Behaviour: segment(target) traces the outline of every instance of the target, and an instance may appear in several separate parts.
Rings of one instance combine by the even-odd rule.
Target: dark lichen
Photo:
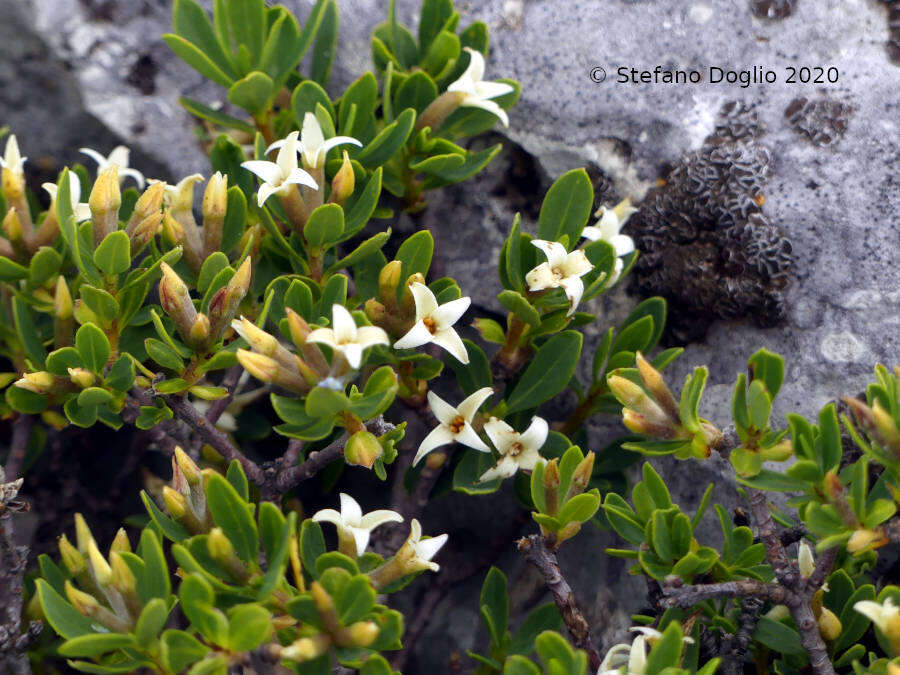
[[[825,97],[811,100],[805,97],[798,97],[789,104],[785,111],[785,115],[793,130],[810,140],[814,144],[820,146],[829,146],[841,139],[847,130],[852,112],[852,107],[842,102]]]
[[[782,19],[790,15],[796,6],[797,0],[751,0],[751,9],[756,17],[770,19]]]
[[[890,32],[889,39],[886,46],[889,58],[895,63],[900,64],[900,3],[895,0],[883,0],[884,3],[888,5],[888,27]]]
[[[758,326],[772,326],[784,318],[783,290],[791,277],[791,244],[780,228],[768,221],[763,212],[764,190],[769,171],[770,153],[757,141],[765,130],[752,110],[732,103],[723,107],[718,125],[699,151],[690,154],[669,171],[661,185],[651,190],[628,226],[641,252],[634,269],[638,289],[644,295],[661,294],[672,304],[669,338],[676,343],[701,339],[714,320],[751,318]]]

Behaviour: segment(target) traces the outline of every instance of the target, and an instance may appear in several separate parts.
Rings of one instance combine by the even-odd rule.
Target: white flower
[[[443,348],[463,364],[469,364],[468,353],[460,337],[452,327],[462,316],[472,302],[469,297],[464,297],[439,305],[433,293],[423,283],[415,282],[409,286],[414,299],[416,310],[416,321],[412,328],[394,344],[394,349],[404,349],[417,347],[432,342]]]
[[[643,675],[647,665],[647,646],[653,644],[662,637],[662,633],[656,629],[640,626],[642,627],[631,627],[630,631],[642,633],[634,639],[633,644],[623,643],[615,645],[608,651],[600,665],[597,675]],[[689,637],[683,637],[682,642],[691,644],[695,641]],[[623,657],[627,653],[627,658]]]
[[[98,165],[97,170],[98,175],[107,168],[113,165],[117,165],[120,183],[128,176],[132,177],[137,183],[139,188],[143,190],[145,183],[145,179],[142,173],[134,169],[129,167],[130,150],[125,145],[119,145],[112,150],[108,156],[104,157],[101,153],[89,148],[84,147],[79,149],[79,152],[86,154],[96,161]]]
[[[479,52],[468,47],[464,49],[470,54],[470,64],[460,78],[448,86],[447,91],[452,92],[460,92],[465,95],[462,101],[461,106],[476,107],[481,108],[497,116],[507,128],[509,124],[508,115],[498,104],[491,99],[510,93],[515,90],[511,85],[498,82],[484,81],[485,65],[484,56]]]
[[[584,292],[584,285],[580,277],[591,271],[593,267],[582,250],[576,250],[568,253],[562,244],[543,240],[532,240],[532,244],[543,251],[547,258],[547,262],[541,264],[527,273],[526,278],[530,291],[537,291],[555,288],[563,288],[569,300],[570,307],[567,315],[572,316]]]
[[[387,333],[381,328],[373,326],[357,326],[350,312],[343,306],[339,304],[334,304],[332,310],[332,328],[322,328],[312,331],[307,338],[307,340],[328,345],[334,350],[342,353],[352,368],[356,369],[360,367],[364,350],[369,347],[380,344],[389,345],[390,343]]]
[[[871,620],[879,629],[883,633],[890,638],[900,633],[900,608],[894,605],[891,597],[886,597],[883,604],[873,601],[861,601],[857,602],[853,605],[854,610],[862,614]]]
[[[484,428],[495,447],[500,452],[501,457],[495,466],[487,471],[478,480],[482,482],[498,478],[506,478],[515,474],[517,470],[531,471],[542,458],[538,451],[546,441],[549,429],[547,423],[542,417],[534,416],[527,431],[520,433],[516,431],[504,421],[492,417],[489,422],[485,424]]]
[[[71,205],[77,222],[79,222],[90,219],[92,216],[89,204],[80,202],[81,190],[80,181],[77,174],[70,171],[68,174]],[[58,185],[48,182],[41,185],[50,195],[52,202],[55,203],[58,191]]]
[[[471,426],[471,422],[478,409],[493,392],[492,388],[485,387],[478,390],[466,398],[455,408],[431,391],[428,392],[428,400],[430,408],[440,423],[425,438],[420,445],[413,461],[414,466],[426,455],[437,447],[456,442],[483,452],[490,452],[489,447],[484,443]]]
[[[409,567],[416,567],[420,569],[428,569],[434,571],[439,571],[439,565],[431,560],[447,541],[449,535],[443,534],[423,540],[421,538],[422,534],[420,522],[416,519],[412,519],[410,526],[410,534],[404,546],[412,548],[413,557],[405,563]]]
[[[28,157],[21,157],[16,136],[12,133],[7,141],[3,158],[0,158],[0,166],[4,169],[8,169],[14,173],[19,177],[23,177],[24,173],[23,166]]]
[[[325,140],[323,132],[317,118],[313,113],[307,112],[304,117],[300,138],[300,140],[295,149],[302,154],[305,166],[309,168],[318,169],[322,167],[328,152],[333,148],[345,144],[350,144],[362,147],[362,143],[356,139],[346,136],[338,136]],[[286,143],[287,139],[282,139],[271,144],[266,150],[267,154],[273,150],[279,149]]]
[[[163,199],[163,203],[166,208],[176,211],[192,210],[193,206],[194,184],[204,180],[203,175],[196,173],[184,177],[175,185],[165,184]],[[147,181],[152,184],[166,181],[161,181],[151,178]]]
[[[330,522],[336,526],[340,537],[352,539],[355,544],[357,557],[363,555],[369,542],[371,531],[383,524],[390,522],[402,522],[403,518],[400,514],[389,510],[376,510],[364,515],[357,501],[345,493],[339,493],[341,507],[340,512],[333,509],[322,509],[312,516],[312,520],[316,522]]]
[[[630,199],[625,199],[613,208],[601,206],[595,215],[600,218],[596,226],[589,226],[584,228],[582,236],[592,241],[602,240],[610,244],[614,249],[617,256],[623,256],[634,251],[634,243],[631,237],[620,233],[622,228],[627,222],[631,215],[638,210],[630,205]]]
[[[261,178],[264,182],[260,187],[257,195],[258,205],[262,206],[266,199],[274,193],[281,194],[287,194],[290,185],[295,184],[304,185],[313,189],[318,189],[318,185],[311,175],[304,170],[299,168],[297,162],[297,148],[299,132],[293,131],[281,142],[275,162],[260,160],[245,161],[241,165]]]

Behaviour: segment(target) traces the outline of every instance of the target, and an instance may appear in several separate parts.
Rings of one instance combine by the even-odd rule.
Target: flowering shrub
[[[646,298],[619,326],[605,326],[594,349],[585,351],[582,329],[598,322],[590,303],[625,278],[639,253],[623,229],[636,209],[629,201],[597,206],[591,182],[583,170],[566,172],[548,189],[536,225],[515,218],[497,261],[506,325],[487,317],[464,320],[472,304],[455,279],[430,274],[435,241],[425,229],[399,241],[380,221],[426,208],[428,191],[467,180],[488,165],[501,146],[472,152],[465,141],[507,120],[520,88],[513,80],[487,80],[488,31],[478,21],[461,30],[451,0],[424,0],[417,36],[391,16],[372,33],[373,68],[333,99],[326,91],[339,20],[335,0],[318,0],[302,26],[288,10],[256,0],[216,0],[212,18],[193,0],[175,0],[169,46],[180,58],[226,90],[231,112],[189,98],[180,101],[203,125],[213,175],[184,177],[174,185],[146,178],[129,164],[128,149],[81,150],[97,164],[95,175],[76,165],[45,186],[49,207],[28,191],[17,138],[9,135],[2,161],[0,351],[8,364],[1,411],[15,426],[0,484],[7,622],[0,652],[15,673],[60,658],[84,673],[334,672],[336,665],[376,675],[400,669],[427,616],[405,617],[390,602],[415,577],[439,572],[449,534],[433,534],[423,507],[441,483],[476,500],[508,481],[537,528],[517,544],[555,599],[523,616],[511,606],[505,574],[494,566],[487,572],[479,604],[488,652],[468,654],[477,673],[529,674],[743,672],[745,663],[776,672],[898,672],[900,588],[873,584],[876,551],[900,538],[895,515],[900,492],[900,375],[879,366],[865,397],[825,406],[815,423],[793,414],[784,430],[770,416],[785,374],[782,358],[760,349],[734,384],[733,421],[709,421],[699,415],[707,371],[697,367],[675,398],[662,373],[682,350],[657,348],[667,319],[664,299]],[[10,532],[29,488],[25,450],[46,441],[41,426],[59,431],[97,425],[146,431],[155,448],[171,457],[171,477],[147,480],[141,499],[147,512],[101,543],[80,513],[74,516],[74,537],[60,535],[57,558],[41,554],[21,593],[26,563]],[[635,616],[635,639],[600,651],[596,634],[560,567],[556,551],[587,524],[614,529],[623,544],[605,553],[632,561],[631,574],[644,576],[651,591],[647,614]],[[643,454],[703,462],[715,452],[729,457],[752,517],[713,505],[722,537],[700,543],[697,526],[710,515],[712,485],[692,513],[674,503],[664,479],[648,461],[629,492],[623,472]],[[364,471],[393,484],[380,508],[365,514],[354,496],[332,489],[344,469],[350,483]],[[631,434],[598,445],[587,425],[595,415],[620,416]],[[293,497],[302,481],[321,480],[322,508],[309,514]],[[427,581],[439,590],[467,574],[452,568]],[[766,492],[788,492],[790,513],[772,507]],[[496,553],[469,565],[478,574],[498,557]],[[194,213],[194,190],[204,182],[199,220]],[[570,411],[560,397],[568,388],[577,400]],[[311,52],[305,75],[297,66]]]

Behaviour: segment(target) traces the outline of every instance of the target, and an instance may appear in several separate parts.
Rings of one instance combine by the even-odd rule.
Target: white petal
[[[868,618],[882,630],[886,624],[886,620],[884,609],[881,604],[873,601],[858,601],[853,606],[854,610],[862,614]]]
[[[285,184],[298,184],[306,186],[316,190],[318,189],[318,185],[314,178],[309,173],[302,169],[298,168],[293,168],[283,182]]]
[[[491,99],[514,92],[514,87],[506,83],[485,81],[475,83],[475,91],[478,96],[483,99]]]
[[[549,429],[547,421],[540,417],[533,417],[530,425],[527,430],[520,435],[520,441],[526,449],[539,450],[544,444],[547,438]]]
[[[450,328],[460,319],[470,306],[471,302],[471,297],[461,297],[461,298],[442,304],[430,315],[434,321],[439,331]]]
[[[351,144],[360,147],[364,144],[354,138],[346,136],[337,136],[325,141],[322,146],[321,151],[325,156],[332,148],[345,144]]]
[[[467,422],[471,422],[480,407],[493,393],[492,387],[483,387],[470,395],[457,406],[457,410]]]
[[[596,241],[603,238],[603,234],[601,230],[597,227],[593,226],[587,226],[583,228],[581,236],[591,241]]]
[[[558,287],[558,281],[549,264],[545,262],[537,266],[526,274],[526,283],[528,283],[530,291],[538,291]]]
[[[77,222],[79,222],[93,218],[92,217],[92,213],[88,204],[86,203],[79,203],[77,204],[73,204],[73,209],[75,216]]]
[[[619,233],[621,226],[618,217],[614,211],[605,207],[601,207],[601,217],[597,227],[601,231],[603,239],[609,241],[611,238]]]
[[[431,290],[423,284],[418,282],[415,282],[409,286],[414,299],[416,310],[416,321],[420,321],[423,317],[429,317],[437,310],[438,306],[437,300]]]
[[[332,327],[334,332],[335,340],[339,343],[355,342],[357,338],[357,329],[356,324],[350,312],[342,305],[335,303],[332,308]]]
[[[448,534],[440,534],[442,535],[419,541],[416,546],[417,557],[423,562],[431,561],[433,558],[446,542],[448,538]]]
[[[288,176],[298,166],[297,161],[297,140],[299,132],[293,130],[284,140],[284,144],[279,148],[275,163],[277,164],[283,176]]]
[[[266,183],[277,187],[284,177],[279,166],[272,162],[261,160],[250,160],[242,163],[241,166],[250,171],[259,177]]]
[[[582,297],[584,290],[584,286],[580,277],[569,277],[561,281],[560,284],[564,289],[569,300],[570,306],[566,316],[571,316],[574,312]]]
[[[455,440],[458,443],[479,451],[489,453],[490,449],[480,438],[468,422],[467,422],[456,436]]]
[[[84,148],[79,148],[79,152],[87,155],[95,161],[98,165],[98,171],[100,170],[109,164],[108,160],[100,153],[90,148],[82,147]]]
[[[475,82],[479,82],[484,79],[485,69],[485,59],[481,52],[466,46],[464,50],[470,55],[470,62],[463,76]]]
[[[390,522],[403,522],[403,516],[395,511],[382,509],[373,511],[363,516],[361,522],[361,527],[369,530],[373,530],[383,524]]]
[[[114,164],[121,168],[128,168],[130,161],[130,152],[129,148],[123,145],[119,145],[112,150],[107,158],[107,162],[110,164]]]
[[[552,242],[544,240],[535,239],[530,242],[544,253],[551,268],[562,266],[566,261],[568,255],[564,246],[557,242]]]
[[[531,449],[526,449],[518,455],[513,458],[519,469],[527,471],[532,471],[538,463],[545,459],[535,450]]]
[[[633,626],[629,628],[629,631],[639,633],[644,636],[648,638],[658,639],[662,637],[662,633],[654,628],[646,626]]]
[[[484,482],[499,478],[503,479],[513,476],[519,468],[513,457],[505,456],[493,467],[482,474],[477,482]]]
[[[335,338],[334,331],[329,328],[320,328],[312,331],[307,337],[307,341],[310,341],[327,345],[333,349],[337,349],[338,345],[337,341]]]
[[[338,350],[342,352],[348,363],[353,369],[359,369],[362,361],[363,347],[356,342],[339,345]]]
[[[645,673],[647,663],[646,646],[646,638],[642,635],[636,638],[633,643],[629,654],[628,669],[628,673]]]
[[[69,172],[69,188],[71,201],[73,206],[73,210],[76,210],[76,205],[80,202],[81,190],[81,184],[77,173]]]
[[[315,522],[329,522],[342,527],[344,522],[342,515],[334,509],[324,509],[319,511],[312,516],[312,520]]]
[[[410,524],[410,533],[408,539],[414,544],[418,543],[421,538],[422,532],[420,523],[417,519],[413,518]]]
[[[507,453],[509,448],[516,439],[516,433],[514,429],[504,421],[493,417],[483,426],[485,431],[496,449],[503,455]]]
[[[443,425],[439,425],[427,435],[420,445],[413,461],[413,466],[417,465],[428,453],[437,448],[454,442],[456,437],[448,428]]]
[[[614,668],[615,662],[621,660],[617,658],[621,653],[626,653],[630,651],[631,645],[627,643],[619,643],[609,649],[601,663],[598,675],[614,675],[618,673],[619,669]]]
[[[591,271],[593,267],[583,250],[575,250],[567,255],[561,269],[566,277],[577,276],[582,276]]]
[[[278,188],[269,183],[263,183],[259,188],[257,195],[258,206],[262,207],[266,200],[273,194],[278,191]]]
[[[627,235],[617,234],[610,239],[609,242],[615,250],[617,256],[623,256],[628,254],[635,250],[633,239]]]
[[[390,344],[389,335],[382,329],[375,326],[361,326],[357,328],[357,342],[364,348],[375,345],[381,344],[386,345]]]
[[[509,120],[507,112],[494,101],[482,99],[475,96],[469,96],[463,101],[462,105],[466,107],[476,107],[487,111],[497,116],[505,127],[509,127]]]
[[[42,183],[42,188],[47,191],[51,198],[51,201],[55,201],[57,196],[58,188],[56,184],[48,182]]]
[[[445,401],[433,391],[429,391],[427,395],[427,401],[432,412],[439,421],[445,425],[449,425],[457,416],[462,414],[458,410]]]
[[[138,185],[139,189],[143,189],[145,185],[145,178],[143,174],[135,169],[126,167],[124,167],[119,169],[119,174],[120,178],[129,177],[133,178]]]
[[[342,517],[347,524],[357,528],[361,522],[362,514],[361,509],[357,501],[351,496],[345,493],[340,493],[339,497],[340,499],[341,509],[340,509]]]
[[[465,345],[454,329],[449,328],[444,330],[440,330],[432,336],[432,342],[438,345],[444,349],[464,365],[469,363],[469,357]]]
[[[357,555],[358,557],[364,554],[370,538],[370,530],[354,527],[348,528],[348,530],[353,537],[356,545]]]
[[[318,155],[322,150],[324,143],[324,137],[323,132],[316,116],[311,112],[307,112],[304,117],[300,139],[304,154]]]
[[[403,336],[393,344],[393,349],[406,349],[418,347],[428,343],[432,342],[434,336],[432,334],[425,324],[420,320]]]

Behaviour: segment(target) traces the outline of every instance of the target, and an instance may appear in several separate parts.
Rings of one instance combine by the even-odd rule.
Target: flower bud
[[[163,309],[173,320],[182,336],[189,336],[197,316],[196,309],[191,300],[188,288],[174,270],[167,263],[161,262],[162,277],[159,284],[159,291],[160,303]]]
[[[130,252],[133,257],[157,235],[162,229],[162,223],[165,216],[160,210],[138,223],[132,231],[128,232],[130,239]]]
[[[402,261],[394,260],[385,265],[379,274],[379,296],[383,304],[388,308],[396,307],[397,289],[399,285],[402,271]]]
[[[47,393],[55,385],[55,378],[51,373],[44,371],[39,371],[32,373],[25,373],[20,379],[15,381],[15,386],[39,394]]]
[[[274,383],[278,377],[279,365],[275,360],[270,357],[247,350],[243,349],[238,349],[236,353],[237,358],[241,366],[253,376],[263,382],[270,383]]]
[[[640,352],[636,352],[635,360],[639,374],[645,386],[660,406],[666,413],[675,425],[680,421],[680,407],[665,382],[660,372],[647,361]]]
[[[252,269],[252,262],[250,256],[247,256],[226,285],[215,294],[210,302],[209,309],[209,315],[211,326],[210,331],[212,340],[217,341],[221,339],[226,329],[232,322],[242,301],[250,288]]]
[[[119,528],[110,547],[110,553],[117,552],[117,553],[126,552],[131,552],[131,546],[127,534],[123,528]]]
[[[852,554],[862,553],[886,545],[889,541],[880,530],[857,529],[853,533],[847,543],[847,551]]]
[[[332,181],[330,201],[338,204],[343,205],[352,194],[355,188],[355,175],[348,153],[345,149],[343,152],[343,161],[341,167],[334,177]]]
[[[288,325],[292,340],[297,348],[300,349],[307,344],[307,338],[312,331],[310,326],[300,315],[287,306],[285,309]]]
[[[364,308],[365,314],[374,325],[380,325],[386,313],[385,306],[373,298],[371,298],[366,301]]]
[[[58,543],[61,559],[64,565],[71,575],[75,576],[85,571],[86,567],[86,562],[83,555],[71,544],[65,534],[59,537]]]
[[[199,486],[201,479],[201,472],[199,467],[180,446],[175,446],[174,451],[174,457],[177,464],[187,482],[191,486]]]
[[[821,612],[818,618],[818,624],[821,635],[827,641],[831,642],[837,639],[841,634],[842,630],[842,626],[841,622],[835,614],[826,607],[822,607]]]
[[[643,415],[628,407],[623,408],[623,424],[630,430],[636,433],[662,439],[669,439],[676,437],[676,432],[671,426],[658,424],[651,421]]]
[[[182,225],[168,212],[165,212],[162,222],[162,232],[164,240],[171,245],[184,245],[186,238],[185,231]]]
[[[566,501],[577,495],[583,493],[591,479],[595,458],[594,452],[588,452],[584,459],[576,466],[569,489],[566,496]]]
[[[130,568],[121,555],[114,550],[110,555],[110,565],[112,572],[111,583],[115,588],[123,593],[131,593],[135,591],[137,586],[136,579]]]
[[[352,646],[364,648],[367,647],[375,641],[380,631],[378,625],[372,621],[359,621],[349,626],[349,634]]]
[[[329,648],[331,643],[329,637],[323,633],[312,637],[306,637],[298,639],[288,646],[283,648],[279,651],[279,658],[289,660],[301,662],[312,660],[324,654]]]
[[[74,309],[73,301],[64,277],[61,274],[57,279],[54,298],[54,314],[56,318],[65,320],[72,318]]]
[[[234,554],[234,547],[228,538],[220,528],[215,527],[210,530],[207,540],[207,546],[210,556],[217,561],[228,561]]]
[[[186,516],[188,512],[188,506],[185,496],[176,491],[167,485],[163,487],[163,498],[166,509],[169,515],[176,519],[182,518]]]
[[[10,207],[2,221],[2,227],[4,235],[10,242],[14,243],[21,242],[24,236],[21,222],[19,218],[17,210]]]
[[[131,238],[135,230],[138,226],[149,218],[162,213],[161,210],[165,193],[166,183],[163,181],[157,181],[150,184],[147,188],[140,196],[136,202],[133,210],[126,227],[126,231]]]
[[[89,197],[89,205],[92,215],[95,245],[100,243],[108,234],[118,229],[118,212],[121,205],[121,195],[118,174],[118,165],[112,164],[100,172],[94,184]]]
[[[628,379],[618,375],[610,375],[607,379],[607,385],[618,401],[625,406],[636,410],[648,397],[642,387]]]
[[[875,420],[875,425],[883,439],[887,449],[897,456],[900,456],[900,431],[897,426],[896,422],[889,412],[882,407],[880,402],[876,401],[872,407],[872,414]]]
[[[191,345],[199,348],[207,344],[210,336],[210,322],[207,316],[202,313],[198,313],[187,337],[188,341]]]
[[[270,357],[274,356],[279,346],[277,339],[258,327],[246,318],[242,317],[232,321],[232,327],[249,345],[252,350],[259,354]]]
[[[75,588],[71,581],[67,580],[64,586],[66,596],[68,600],[76,609],[81,615],[90,616],[99,606],[97,600],[92,596]]]
[[[546,513],[549,515],[555,515],[558,509],[558,490],[560,483],[560,476],[558,468],[558,460],[555,458],[546,463],[543,475],[543,482],[545,497]]]
[[[68,368],[67,370],[71,381],[82,390],[92,386],[96,379],[95,375],[89,371],[83,368]]]
[[[91,540],[88,545],[88,557],[90,562],[92,573],[98,584],[104,587],[109,585],[112,580],[112,570],[109,564],[99,550],[95,541]]]
[[[371,469],[375,462],[383,454],[383,449],[375,435],[368,431],[358,431],[350,437],[345,446],[344,454],[346,462],[353,465],[359,465]]]
[[[314,581],[311,585],[310,590],[314,604],[319,614],[324,615],[335,611],[334,603],[331,597],[322,585],[318,581]]]
[[[202,202],[204,246],[204,250],[207,256],[220,250],[227,203],[227,177],[218,171],[209,179]]]
[[[74,517],[76,534],[76,544],[79,552],[83,554],[87,554],[89,544],[94,540],[90,530],[81,513],[76,513]]]
[[[806,541],[801,541],[798,547],[798,567],[802,576],[808,578],[814,573],[815,565],[812,550]]]
[[[409,276],[404,286],[401,301],[402,305],[401,309],[405,316],[414,317],[416,309],[415,300],[411,291],[411,286],[416,283],[425,284],[425,278],[421,273],[417,272]]]

